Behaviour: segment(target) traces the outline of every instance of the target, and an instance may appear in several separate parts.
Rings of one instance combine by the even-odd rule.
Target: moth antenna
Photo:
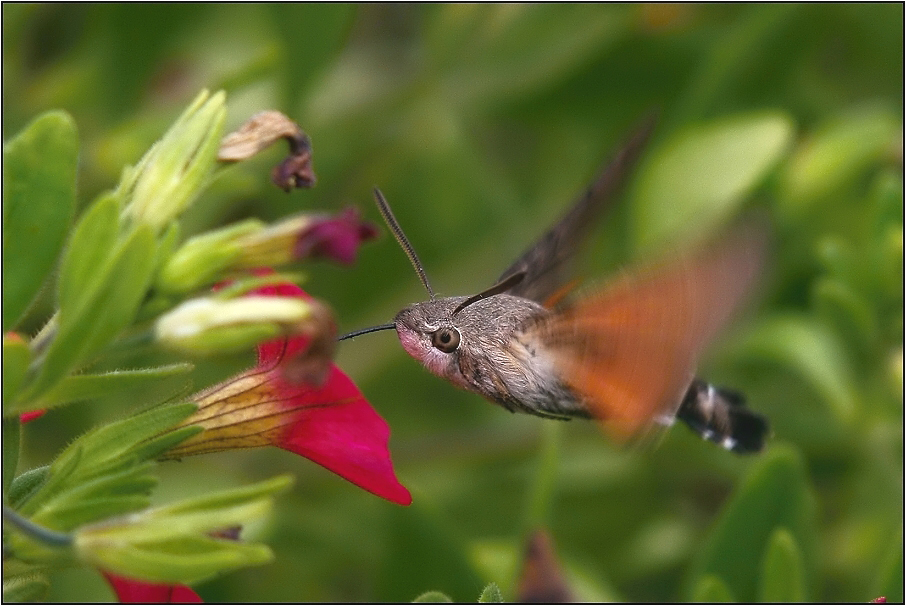
[[[521,271],[508,277],[487,289],[479,293],[468,298],[455,308],[451,315],[455,316],[459,312],[466,307],[474,303],[484,299],[506,291],[520,283],[525,278],[525,272]]]
[[[395,323],[388,323],[371,327],[350,332],[337,338],[337,341],[340,341],[356,337],[361,335],[384,330],[395,329]]]
[[[383,219],[406,254],[414,268],[420,280],[429,294],[431,299],[434,300],[436,296],[430,285],[425,272],[420,261],[393,214],[385,198],[379,189],[375,187],[374,194],[378,208],[382,215]]]

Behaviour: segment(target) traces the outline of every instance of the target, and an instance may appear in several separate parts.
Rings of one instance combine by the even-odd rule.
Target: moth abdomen
[[[696,378],[690,385],[676,414],[676,418],[680,419],[704,439],[721,445],[732,452],[741,453],[752,453],[761,451],[770,431],[768,422],[765,418],[745,407],[744,397],[738,392],[713,386],[702,380]]]

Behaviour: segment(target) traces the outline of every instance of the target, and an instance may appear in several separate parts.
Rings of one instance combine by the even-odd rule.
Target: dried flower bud
[[[271,110],[258,113],[241,126],[238,130],[226,136],[221,143],[218,159],[223,162],[234,162],[243,160],[253,156],[280,139],[285,139],[289,142],[290,155],[272,171],[272,181],[287,192],[294,188],[311,188],[317,181],[312,166],[312,152],[310,140],[297,124],[280,112]]]

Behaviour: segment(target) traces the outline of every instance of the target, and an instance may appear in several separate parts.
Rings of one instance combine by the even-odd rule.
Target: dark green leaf
[[[29,493],[27,498],[22,504],[19,510],[20,514],[27,517],[31,515],[45,502],[51,498],[61,490],[65,488],[66,483],[78,469],[82,456],[82,450],[77,442],[66,448],[57,459],[49,466],[39,487]]]
[[[7,579],[5,578],[3,582],[3,601],[6,603],[25,603],[44,602],[50,583],[46,576],[38,574],[32,574],[30,575],[20,575]]]
[[[745,479],[722,512],[704,547],[698,554],[694,562],[692,579],[699,579],[704,575],[714,575],[725,581],[733,597],[744,602],[752,602],[758,598],[758,581],[766,546],[775,528],[779,526],[787,528],[803,551],[805,579],[814,566],[813,550],[815,527],[813,498],[807,483],[803,462],[797,452],[787,447],[775,446],[754,462]],[[689,598],[695,599],[690,591]]]
[[[842,423],[852,423],[856,413],[856,393],[854,385],[854,372],[843,345],[836,336],[821,323],[806,315],[780,314],[767,318],[752,328],[750,332],[739,340],[737,352],[742,356],[749,356],[792,367],[823,396],[830,409]]]
[[[451,598],[442,592],[438,591],[428,591],[421,594],[411,601],[414,603],[452,603],[453,601]]]
[[[478,599],[478,603],[502,603],[504,602],[502,594],[497,584],[492,582],[485,587]]]
[[[697,603],[735,603],[729,589],[724,581],[715,575],[706,574],[699,579],[693,590],[691,601]]]
[[[22,315],[44,282],[57,259],[75,210],[76,176],[79,143],[75,124],[67,112],[53,111],[41,115],[4,147],[3,178],[3,261],[2,274],[3,296],[3,331],[7,331]]]
[[[8,502],[13,508],[18,509],[23,501],[44,482],[49,472],[49,466],[43,466],[24,472],[15,478],[9,488],[7,495]]]
[[[770,536],[764,557],[760,582],[759,601],[769,603],[794,603],[807,601],[805,594],[805,586],[802,556],[795,539],[785,528],[777,528]]]

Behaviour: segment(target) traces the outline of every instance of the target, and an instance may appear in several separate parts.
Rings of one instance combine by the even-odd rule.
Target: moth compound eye
[[[450,353],[456,350],[460,343],[460,334],[455,328],[444,328],[439,329],[432,334],[432,345],[439,350],[445,353]]]

